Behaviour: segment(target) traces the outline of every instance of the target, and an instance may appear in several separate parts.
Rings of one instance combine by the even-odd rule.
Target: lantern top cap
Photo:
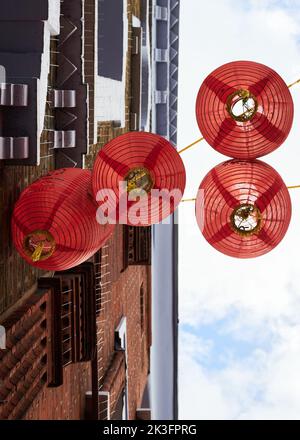
[[[241,122],[246,122],[251,120],[257,112],[258,108],[258,103],[257,99],[249,90],[245,89],[239,89],[229,95],[226,101],[226,108],[231,117],[236,121]]]

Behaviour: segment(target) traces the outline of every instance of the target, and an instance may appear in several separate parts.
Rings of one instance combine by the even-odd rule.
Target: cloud
[[[221,420],[230,418],[234,408],[230,409],[228,402],[224,395],[222,393],[222,389],[214,381],[209,379],[208,375],[204,373],[201,366],[189,356],[182,355],[181,358],[180,381],[179,398],[180,412],[180,419],[185,420],[197,420],[201,419],[208,420],[220,419]]]
[[[300,339],[300,325],[288,329],[283,327],[270,350],[255,349],[250,355],[244,358],[230,356],[225,363],[225,367],[219,370],[205,367],[197,355],[198,349],[202,350],[203,346],[207,348],[207,342],[200,339],[192,352],[186,344],[180,344],[180,389],[179,400],[181,404],[180,413],[181,419],[243,419],[298,419],[300,403],[300,385],[298,380],[300,363],[299,349]],[[182,331],[184,340],[189,336]]]
[[[300,190],[291,193],[293,205],[293,214],[290,228],[283,242],[271,253],[253,260],[238,260],[224,256],[212,248],[202,236],[194,219],[194,204],[183,204],[180,209],[180,314],[181,328],[179,366],[180,378],[180,418],[222,419],[299,418],[300,410],[300,391],[297,377],[300,365],[300,284],[299,261],[300,236],[298,229],[300,222]],[[238,2],[231,0],[216,0],[204,3],[194,0],[181,0],[179,118],[179,146],[183,147],[200,136],[195,117],[195,98],[202,81],[212,70],[226,62],[239,59],[248,59],[261,62],[273,68],[289,83],[300,78],[300,1],[252,0],[248,2]],[[295,104],[295,122],[289,138],[282,147],[263,159],[277,169],[288,185],[300,184],[299,163],[300,115],[300,88],[296,86],[292,91]],[[204,142],[183,154],[188,177],[185,197],[193,197],[202,179],[213,166],[226,159]],[[242,351],[243,344],[247,349]]]

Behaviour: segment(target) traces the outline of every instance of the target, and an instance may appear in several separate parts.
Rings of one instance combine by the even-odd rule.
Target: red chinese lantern
[[[196,205],[196,215],[199,226],[205,238],[214,248],[227,255],[240,258],[248,258],[260,256],[270,251],[280,243],[288,228],[291,217],[291,202],[288,190],[279,174],[270,166],[260,161],[247,161],[231,160],[218,165],[209,172],[200,185]]]
[[[288,136],[293,122],[293,102],[289,89],[283,80],[275,71],[268,67],[258,63],[247,61],[238,61],[226,64],[213,71],[204,81],[199,91],[196,104],[196,116],[201,133],[207,142],[220,153],[230,157],[242,159],[253,159],[270,153],[280,146]]]
[[[165,139],[157,135],[145,132],[132,132],[120,136],[109,142],[99,153],[94,164],[93,175],[93,193],[99,204],[107,213],[107,217],[115,217],[118,222],[138,226],[145,226],[160,222],[174,212],[182,197],[184,191],[186,178],[184,165],[180,156],[172,144]],[[116,202],[112,199],[106,198],[104,203],[103,195],[107,189],[113,192]],[[169,196],[173,190],[173,196]],[[124,192],[120,191],[122,187]]]
[[[12,233],[15,246],[22,257],[30,264],[45,270],[56,271],[69,269],[89,259],[105,242],[111,234],[113,229],[112,225],[99,225],[96,220],[96,212],[97,208],[91,193],[91,172],[87,170],[69,168],[55,171],[38,180],[24,190],[15,206],[12,218]]]

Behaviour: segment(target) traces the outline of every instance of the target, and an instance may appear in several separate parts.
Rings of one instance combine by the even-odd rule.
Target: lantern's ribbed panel
[[[270,251],[278,245],[283,238],[289,226],[291,215],[291,202],[288,190],[279,174],[270,166],[258,160],[249,161],[230,160],[219,165],[209,172],[200,185],[196,206],[196,218],[205,238],[214,248],[227,255],[240,258],[248,258],[260,256]],[[255,205],[260,211],[262,216],[261,229],[252,235],[248,236],[241,235],[232,229],[231,215],[234,209],[243,204]]]
[[[91,257],[102,246],[112,233],[113,226],[109,225],[105,226],[99,225],[96,220],[96,214],[97,206],[94,202],[91,192],[91,172],[87,170],[67,168],[55,171],[40,179],[24,190],[15,206],[12,219],[12,233],[15,246],[22,257],[29,263],[42,269],[54,271],[59,270],[65,270],[80,264]],[[37,230],[45,230],[51,233],[56,244],[54,253],[46,260],[35,262],[24,252],[24,241],[26,236]]]
[[[138,167],[143,167],[149,170],[154,184],[153,189],[163,190],[164,189],[170,191],[177,188],[183,195],[186,179],[185,169],[181,158],[175,148],[165,139],[157,135],[145,132],[132,132],[120,136],[109,142],[99,153],[96,159],[93,171],[93,190],[95,198],[99,190],[106,189],[112,189],[116,195],[118,200],[119,194],[119,183],[123,181],[129,170]],[[175,201],[170,210],[168,203],[163,204],[158,202],[158,197],[152,197],[152,199],[149,194],[143,198],[143,205],[138,204],[146,209],[141,209],[140,222],[137,226],[145,226],[160,222],[165,218],[174,212],[181,199]],[[127,206],[128,211],[137,202],[132,202],[128,201]],[[121,211],[117,217],[123,216]],[[128,217],[126,223],[131,223]]]
[[[204,81],[199,90],[196,105],[196,114],[199,127],[204,138],[214,149],[227,156],[242,159],[253,159],[267,154],[273,151],[283,143],[289,134],[293,120],[293,102],[289,89],[282,79],[275,71],[268,67],[258,63],[247,61],[239,61],[226,64],[213,71]],[[231,94],[241,89],[250,91],[257,99],[258,107],[256,114],[248,122],[239,122],[232,118],[226,107],[226,102]]]

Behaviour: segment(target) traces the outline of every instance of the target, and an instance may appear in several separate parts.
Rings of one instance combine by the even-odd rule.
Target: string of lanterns
[[[181,200],[185,189],[186,177],[185,168],[180,154],[200,141],[205,140],[217,151],[232,158],[212,169],[201,182],[196,200],[196,219],[205,239],[217,250],[227,255],[240,258],[256,257],[267,253],[280,243],[288,228],[291,216],[291,202],[288,190],[281,177],[272,167],[256,159],[275,150],[286,140],[292,126],[294,110],[289,88],[275,71],[261,64],[247,61],[239,61],[226,64],[213,71],[204,81],[200,88],[196,102],[196,116],[202,138],[178,152],[167,140],[158,135],[145,132],[132,132],[119,136],[108,143],[98,154],[92,171],[72,168],[54,171],[36,181],[23,191],[15,206],[12,218],[12,236],[16,249],[29,264],[47,270],[66,270],[87,260],[102,247],[112,234],[115,222],[137,226],[146,226],[161,222],[175,211]]]
[[[200,88],[196,103],[196,113],[197,121],[203,137],[210,145],[219,152],[235,159],[221,164],[209,172],[200,185],[196,201],[196,219],[205,239],[216,249],[226,255],[239,258],[251,258],[263,255],[275,248],[283,239],[289,227],[292,209],[288,189],[279,174],[270,166],[256,159],[272,152],[286,140],[293,123],[294,107],[289,88],[300,81],[287,86],[280,76],[273,70],[259,63],[248,61],[238,61],[225,64],[214,71],[206,78]],[[204,202],[198,199],[203,196]]]

